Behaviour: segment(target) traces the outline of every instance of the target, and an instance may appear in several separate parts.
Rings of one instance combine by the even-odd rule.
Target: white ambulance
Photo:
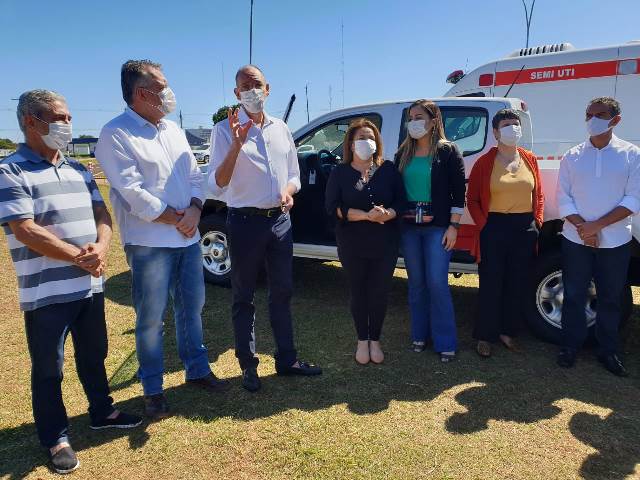
[[[586,140],[585,117],[586,104],[594,97],[609,96],[616,98],[621,104],[623,120],[614,132],[620,137],[640,145],[640,41],[633,41],[626,44],[600,48],[578,49],[568,43],[541,46],[518,50],[503,58],[484,65],[466,73],[460,70],[451,73],[446,81],[455,85],[445,93],[444,97],[515,97],[524,101],[531,117],[534,138],[533,151],[537,154],[547,193],[555,184],[558,162],[569,148]],[[546,218],[555,218],[558,214],[555,202],[550,201],[545,212]]]

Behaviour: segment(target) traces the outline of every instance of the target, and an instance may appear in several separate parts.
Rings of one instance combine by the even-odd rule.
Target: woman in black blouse
[[[379,340],[387,306],[388,293],[398,256],[400,234],[397,216],[403,212],[406,200],[402,178],[392,162],[384,161],[382,157],[382,143],[379,131],[373,123],[365,119],[358,119],[351,124],[345,136],[343,163],[333,170],[328,181],[326,193],[326,208],[329,214],[337,217],[336,234],[339,258],[347,274],[351,292],[351,310],[358,337],[355,359],[359,364],[383,363],[384,357]]]

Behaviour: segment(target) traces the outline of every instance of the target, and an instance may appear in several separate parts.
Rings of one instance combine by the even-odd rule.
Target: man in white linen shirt
[[[567,369],[574,365],[577,353],[587,337],[587,326],[585,312],[588,285],[593,277],[597,293],[597,313],[595,331],[598,348],[598,358],[607,370],[618,376],[627,376],[627,372],[618,356],[618,329],[621,316],[621,301],[626,282],[630,258],[631,216],[640,211],[640,148],[613,135],[612,129],[622,120],[620,105],[614,98],[600,97],[590,101],[586,111],[587,129],[591,138],[569,150],[561,161],[557,190],[557,198],[560,214],[565,219],[562,235],[564,300],[562,317],[563,345],[558,356],[558,365]]]
[[[202,189],[203,179],[184,134],[174,122],[164,119],[175,107],[175,98],[159,65],[148,60],[129,61],[122,66],[121,77],[123,97],[128,106],[124,113],[113,119],[102,129],[95,154],[111,185],[110,195],[132,277],[132,297],[136,315],[136,346],[139,365],[138,374],[145,394],[145,414],[156,420],[170,415],[163,393],[163,318],[169,298],[173,300],[178,354],[185,367],[187,382],[212,391],[227,390],[228,382],[217,379],[211,371],[203,338],[201,314],[205,299],[204,281],[198,229],[204,195]]]
[[[264,103],[269,93],[269,86],[261,70],[253,65],[246,65],[237,72],[235,94],[243,106],[238,110],[228,112],[228,120],[220,122],[213,128],[211,140],[211,162],[208,185],[215,196],[226,201],[228,209],[227,223],[233,262],[231,277],[233,296],[232,313],[235,337],[235,352],[243,373],[242,386],[253,393],[262,387],[257,372],[258,360],[255,354],[255,317],[254,296],[259,272],[266,263],[269,286],[269,314],[276,345],[276,370],[279,375],[321,375],[321,368],[299,360],[294,345],[290,301],[293,289],[292,274],[293,245],[289,212],[293,204],[293,195],[300,189],[299,168],[296,150],[290,131],[284,122],[268,115],[264,110]]]

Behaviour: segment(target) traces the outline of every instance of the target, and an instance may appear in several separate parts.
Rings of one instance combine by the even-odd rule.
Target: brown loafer
[[[219,379],[211,372],[204,377],[197,379],[188,379],[187,383],[204,389],[211,392],[216,392],[216,393],[228,391],[231,386],[229,382],[230,381]]]
[[[479,341],[476,350],[479,356],[483,358],[489,358],[491,355],[491,345],[489,342],[483,341]]]

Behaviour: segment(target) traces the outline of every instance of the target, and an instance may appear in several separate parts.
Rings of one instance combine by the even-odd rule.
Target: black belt
[[[245,215],[249,215],[253,216],[256,215],[268,217],[268,218],[277,216],[283,213],[282,207],[276,207],[268,209],[263,209],[252,207],[242,207],[240,208],[228,208],[233,213],[237,213]]]

